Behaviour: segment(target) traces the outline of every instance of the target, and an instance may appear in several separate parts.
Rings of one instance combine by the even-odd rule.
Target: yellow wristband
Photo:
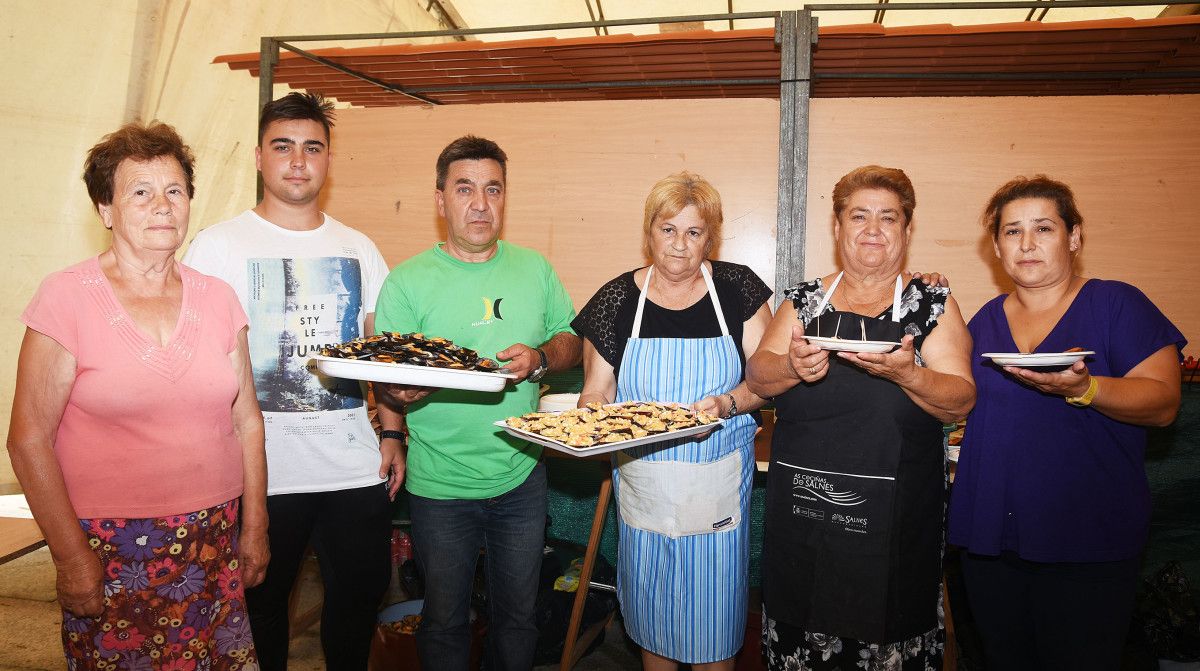
[[[1081,396],[1073,397],[1065,397],[1064,401],[1073,406],[1083,408],[1091,405],[1097,393],[1098,387],[1097,377],[1091,376],[1088,388]]]

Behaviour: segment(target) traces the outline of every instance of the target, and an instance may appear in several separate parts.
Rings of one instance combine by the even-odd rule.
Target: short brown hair
[[[856,168],[845,175],[838,181],[833,190],[833,207],[835,216],[839,216],[846,207],[851,196],[856,192],[863,189],[883,189],[895,193],[900,201],[906,224],[910,223],[916,206],[915,191],[910,180],[903,170],[875,165],[868,165]]]
[[[154,121],[147,125],[135,122],[124,125],[116,131],[107,135],[88,151],[82,176],[93,204],[98,210],[101,205],[111,205],[114,193],[113,181],[118,166],[126,159],[143,162],[162,157],[173,157],[180,165],[186,177],[188,197],[194,197],[194,157],[190,149],[171,125]]]
[[[330,141],[330,130],[334,123],[335,114],[333,102],[325,98],[320,93],[308,93],[292,92],[265,105],[260,114],[258,130],[258,144],[261,145],[268,126],[275,121],[302,120],[310,120],[321,124],[325,130],[326,140]]]
[[[445,182],[450,164],[459,160],[495,160],[501,167],[503,180],[507,183],[507,173],[506,168],[507,156],[497,143],[491,140],[471,135],[466,135],[455,140],[445,147],[439,155],[436,162],[436,172],[435,185],[437,190],[442,191],[445,186]]]
[[[1004,207],[1015,200],[1026,198],[1041,198],[1055,203],[1059,215],[1063,220],[1069,233],[1084,222],[1082,216],[1077,208],[1072,190],[1064,183],[1040,174],[1031,178],[1019,176],[1002,185],[991,197],[986,205],[982,219],[985,226],[994,240],[998,238],[1001,212]]]
[[[721,198],[718,191],[704,178],[694,173],[684,171],[661,179],[652,188],[646,199],[644,209],[644,246],[648,256],[649,240],[651,230],[656,220],[674,217],[689,205],[695,206],[700,216],[707,223],[711,249],[715,248],[720,243],[723,218]]]

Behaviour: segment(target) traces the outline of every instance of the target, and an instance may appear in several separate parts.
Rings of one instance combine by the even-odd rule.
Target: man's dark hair
[[[292,92],[283,97],[268,103],[261,112],[258,129],[259,137],[258,143],[261,145],[267,128],[272,122],[282,120],[310,120],[321,124],[324,128],[327,142],[330,136],[330,129],[334,124],[334,103],[318,93],[306,93]]]
[[[490,159],[498,162],[502,170],[502,177],[507,181],[506,163],[507,159],[505,152],[493,141],[471,135],[466,135],[455,140],[445,147],[438,157],[436,165],[436,189],[440,191],[444,189],[446,178],[450,164],[459,160],[481,160]]]

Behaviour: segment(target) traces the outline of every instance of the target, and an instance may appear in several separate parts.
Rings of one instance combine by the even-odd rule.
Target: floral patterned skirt
[[[68,670],[107,669],[126,671],[213,671],[256,670],[258,666],[246,611],[238,557],[238,500],[232,501],[195,512],[159,518],[85,519],[79,522],[105,570],[105,610],[100,617],[79,619],[64,610],[62,635]]]
[[[769,671],[929,671],[942,671],[945,637],[943,604],[939,588],[936,626],[931,630],[903,641],[886,644],[871,643],[830,635],[805,631],[801,628],[770,619],[764,609],[763,618],[763,653]]]

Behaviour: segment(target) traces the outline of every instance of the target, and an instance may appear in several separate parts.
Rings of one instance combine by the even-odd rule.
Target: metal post
[[[806,225],[807,168],[809,141],[809,103],[811,88],[812,47],[817,34],[816,21],[808,10],[782,11],[776,26],[776,40],[780,47],[781,58],[779,166],[776,233],[777,241],[776,267],[774,285],[776,306],[781,301],[784,289],[804,278],[804,260]]]
[[[273,100],[274,70],[279,60],[280,51],[278,39],[270,37],[262,37],[260,43],[259,84],[259,97],[257,111],[255,116],[256,124],[255,136],[257,146],[257,121],[261,116],[263,108]],[[256,175],[256,202],[260,202],[263,197],[263,185],[261,174]]]

